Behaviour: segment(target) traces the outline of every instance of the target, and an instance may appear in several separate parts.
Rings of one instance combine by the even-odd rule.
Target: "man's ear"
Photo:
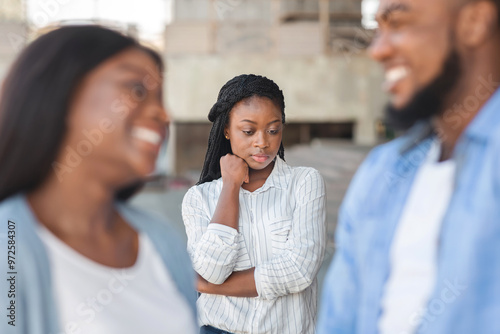
[[[458,15],[456,37],[459,43],[468,48],[473,48],[482,44],[495,34],[495,33],[498,28],[498,11],[493,1],[484,0],[470,2],[461,8]]]

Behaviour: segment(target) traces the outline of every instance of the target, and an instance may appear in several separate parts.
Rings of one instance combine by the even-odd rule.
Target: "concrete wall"
[[[319,122],[366,121],[369,113],[372,119],[378,116],[377,110],[385,103],[384,94],[371,94],[374,89],[380,90],[379,84],[382,79],[382,71],[364,55],[354,55],[346,58],[341,54],[329,56],[276,58],[261,56],[246,57],[240,56],[197,56],[167,57],[166,97],[174,119],[183,122],[197,122],[206,120],[209,109],[215,101],[219,90],[225,82],[237,75],[244,73],[262,74],[274,80],[284,91],[287,108],[287,119],[291,122]]]
[[[211,24],[205,22],[177,23],[167,26],[165,33],[165,52],[168,56],[177,55],[181,56],[218,54],[223,56],[232,55],[266,54],[280,56],[302,56],[306,55],[315,56],[324,53],[325,47],[319,22],[292,22],[274,27],[270,24],[266,23],[257,24],[253,22],[225,22],[218,24],[215,30]]]
[[[210,125],[207,121],[207,114],[214,102],[221,87],[231,78],[242,73],[252,73],[264,75],[276,81],[285,93],[287,121],[291,126],[287,127],[286,140],[292,143],[308,141],[317,134],[338,135],[343,138],[348,134],[355,143],[373,145],[379,138],[375,127],[387,98],[380,91],[382,76],[381,68],[367,57],[365,50],[371,38],[370,32],[361,29],[361,0],[177,0],[174,4],[174,20],[165,30],[165,57],[167,65],[165,96],[174,121],[169,152],[169,172],[180,173],[192,169],[199,169],[204,155]]]
[[[181,173],[199,166],[205,150],[210,126],[207,120],[208,112],[216,100],[220,88],[230,79],[242,73],[251,73],[264,75],[275,81],[285,93],[287,123],[301,125],[317,123],[333,124],[354,123],[353,138],[355,143],[372,145],[377,141],[376,123],[381,117],[386,98],[381,92],[382,72],[378,65],[371,61],[364,52],[356,55],[339,54],[328,56],[296,57],[240,56],[228,56],[224,57],[217,55],[193,56],[167,56],[166,101],[174,122],[170,145],[169,170],[176,173]]]
[[[259,21],[272,22],[273,18],[271,6],[274,0],[178,0],[174,2],[173,22],[208,20],[212,17],[219,21],[225,20],[240,21]],[[318,14],[320,10],[319,4],[320,0],[282,0],[276,2],[279,6],[279,16],[284,19],[290,14]],[[338,13],[361,14],[361,6],[362,0],[329,0],[329,13]]]
[[[3,80],[11,64],[15,58],[22,49],[26,45],[28,32],[27,28],[24,1],[20,0],[0,0],[0,80]]]
[[[0,21],[25,21],[25,12],[24,1],[20,0],[0,0]]]
[[[27,35],[27,28],[25,24],[19,22],[11,21],[0,21],[0,80],[3,80],[11,64],[17,55],[20,51],[25,45],[27,41],[26,37]]]

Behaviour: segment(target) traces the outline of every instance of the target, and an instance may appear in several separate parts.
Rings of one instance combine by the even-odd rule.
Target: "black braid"
[[[217,101],[210,110],[208,118],[213,124],[209,137],[207,152],[198,185],[206,182],[210,182],[221,177],[220,158],[232,152],[229,141],[225,139],[224,131],[229,119],[230,112],[236,103],[248,98],[255,96],[268,98],[281,110],[282,116],[282,123],[285,124],[285,108],[284,97],[282,92],[275,82],[265,77],[251,74],[247,75],[246,74],[237,76],[227,82],[220,90]],[[284,148],[282,142],[278,152],[279,157],[284,160]]]

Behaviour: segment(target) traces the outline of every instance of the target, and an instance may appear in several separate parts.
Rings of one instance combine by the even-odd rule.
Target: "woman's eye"
[[[273,135],[280,133],[279,132],[279,130],[269,130],[269,133]]]
[[[147,93],[147,89],[141,84],[136,84],[132,89],[132,93],[133,97],[140,101],[144,99],[146,97]]]
[[[129,90],[130,94],[134,100],[138,101],[142,101],[146,97],[148,92],[146,88],[143,84],[142,82],[134,81],[133,82],[129,82],[125,84],[125,87]]]
[[[252,135],[253,133],[253,131],[247,131],[243,130],[243,133],[247,135]]]

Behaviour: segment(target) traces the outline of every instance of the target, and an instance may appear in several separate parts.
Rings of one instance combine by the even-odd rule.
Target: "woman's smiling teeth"
[[[159,133],[155,131],[148,128],[142,127],[134,127],[132,130],[132,135],[133,137],[146,142],[150,143],[154,145],[158,145],[162,142],[163,138]]]

